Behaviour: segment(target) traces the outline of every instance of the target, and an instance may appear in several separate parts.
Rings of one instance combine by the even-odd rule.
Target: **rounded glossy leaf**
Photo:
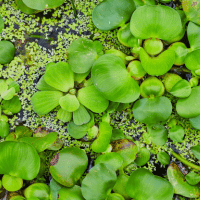
[[[163,44],[161,40],[156,38],[150,38],[152,39],[148,39],[144,41],[144,45],[143,45],[145,50],[149,55],[154,56],[162,52],[163,50]]]
[[[136,10],[133,14],[131,18],[130,27],[130,29],[132,33],[136,38],[145,39],[152,38],[156,38],[164,40],[167,40],[172,39],[180,33],[182,29],[182,26],[181,19],[178,13],[173,9],[169,7],[161,5],[147,5],[137,8]]]
[[[136,119],[140,122],[147,124],[152,124],[163,121],[167,120],[170,116],[172,112],[172,106],[170,100],[166,97],[155,97],[154,99],[150,99],[146,98],[138,100],[134,105],[133,108],[133,114]]]
[[[145,98],[154,96],[155,97],[162,96],[164,94],[165,90],[164,86],[162,82],[162,81],[155,77],[148,77],[148,78],[144,80],[140,86],[141,94],[141,96]]]
[[[134,162],[137,164],[135,165],[142,166],[144,165],[149,161],[150,157],[150,151],[144,147],[140,148],[138,153],[137,156],[136,160]]]
[[[118,129],[113,129],[112,132],[111,142],[117,140],[124,139],[125,137],[125,135],[122,130]]]
[[[170,156],[165,152],[159,152],[157,156],[159,162],[164,165],[168,165],[170,161]]]
[[[191,150],[197,159],[200,160],[200,145],[195,146],[191,147]]]
[[[143,48],[141,48],[140,51],[140,57],[141,63],[145,71],[150,75],[155,76],[159,76],[164,74],[168,72],[171,68],[172,67],[175,60],[175,52],[172,50],[168,49],[163,52],[156,57],[151,57],[147,54]]]
[[[193,51],[186,56],[185,60],[185,64],[188,69],[192,71],[194,71],[200,69],[200,49],[196,49],[198,50]]]
[[[82,150],[76,147],[70,147],[62,150],[58,153],[55,156],[51,161],[50,164],[50,172],[53,178],[59,183],[67,187],[73,187],[83,174],[87,167],[88,163],[88,159],[86,153]]]
[[[79,90],[78,93],[77,97],[81,104],[85,106],[85,107],[89,109],[93,112],[99,113],[104,112],[107,108],[109,104],[109,101],[103,97],[101,93],[98,91],[94,85],[92,85],[87,87],[86,87]]]
[[[110,0],[104,0],[104,1],[95,7],[92,14],[92,19],[94,24],[98,29],[106,31],[114,29],[119,27],[126,23],[131,17],[132,14],[136,8],[135,5],[134,1],[130,0],[114,0],[116,1]]]
[[[4,138],[5,137],[9,134],[9,123],[5,121],[0,121],[0,137]]]
[[[76,125],[82,125],[88,123],[90,121],[91,117],[89,113],[86,108],[82,105],[80,104],[79,108],[75,111],[73,113],[73,120]]]
[[[107,198],[107,200],[125,200],[123,196],[119,194],[115,193],[111,193]]]
[[[74,75],[68,64],[69,63],[59,62],[47,68],[46,73],[45,71],[44,79],[46,83],[52,87],[53,87],[63,92],[67,92],[70,89],[74,87]]]
[[[33,106],[33,110],[38,114],[43,115],[48,113],[52,110],[59,105],[59,101],[60,99],[63,95],[63,93],[58,91],[43,91],[41,92],[37,92],[32,96],[31,101],[31,102]]]
[[[15,0],[16,4],[17,4],[17,8],[22,12],[26,14],[32,14],[38,11],[33,9],[32,9],[26,6],[22,0]]]
[[[164,77],[163,81],[167,92],[170,92],[173,87],[176,83],[182,79],[179,75],[170,73],[167,73]]]
[[[196,173],[192,171],[188,173],[185,177],[186,181],[191,185],[195,185],[199,183],[200,182],[200,178],[199,174]]]
[[[179,125],[175,125],[177,126],[173,126],[169,131],[169,138],[175,142],[177,142],[182,143],[183,141],[184,135],[185,133],[183,127]]]
[[[35,149],[30,145],[26,143],[20,142],[19,143],[10,141],[5,141],[7,142],[1,142],[0,145],[0,156],[1,154],[0,161],[0,174],[6,174],[20,178],[27,180],[31,180],[35,178],[37,175],[39,171],[40,167],[40,159]]]
[[[194,128],[198,130],[200,130],[200,115],[196,116],[198,117],[191,118],[189,119],[190,123],[192,126]]]
[[[114,186],[117,179],[117,177],[115,171],[107,165],[102,163],[99,163],[92,168],[83,180],[82,182],[81,189],[83,196],[86,200],[105,200],[107,196],[111,191]]]
[[[109,50],[107,50],[106,49],[105,54],[112,54],[117,56],[122,59],[125,65],[127,64],[127,60],[126,59],[127,55],[121,51],[113,48]]]
[[[61,108],[60,108],[57,113],[57,118],[63,122],[69,122],[72,118],[72,113],[64,110]]]
[[[144,200],[142,199],[149,200],[155,200],[159,199],[166,200],[172,200],[173,194],[173,188],[171,184],[166,180],[158,176],[153,175],[151,172],[146,169],[142,168],[135,170],[131,175],[128,181],[126,188],[128,195],[136,200]]]
[[[80,38],[72,42],[68,50],[68,59],[69,65],[73,72],[78,73],[85,73],[89,71],[97,57],[97,52],[94,44],[93,41],[84,38]]]
[[[176,194],[179,194],[185,197],[192,198],[198,198],[200,195],[200,190],[198,186],[192,186],[186,182],[184,176],[177,165],[173,162],[174,163],[171,163],[167,170],[167,175],[170,182],[173,186],[175,195]]]
[[[12,115],[17,113],[20,112],[21,108],[21,103],[18,96],[14,96],[12,99],[8,100],[3,100],[2,103],[2,108],[4,113],[8,115]]]
[[[13,60],[15,53],[15,48],[13,44],[11,42],[7,41],[0,41],[0,64],[5,64],[9,63]]]
[[[126,67],[123,62],[120,58],[114,55],[110,54],[107,54],[102,56],[94,63],[91,74],[92,80],[95,86],[103,95],[106,99],[116,102],[127,103],[133,102],[134,101],[139,97],[140,93],[140,89],[136,81],[131,78],[126,69]]]
[[[191,21],[188,25],[187,30],[187,34],[190,45],[190,46],[193,50],[195,49],[199,49],[200,47],[200,33],[199,35],[200,30],[200,26],[197,25],[192,22]]]
[[[192,88],[192,91],[190,96],[186,98],[182,99],[179,99],[176,105],[176,109],[178,113],[181,117],[188,118],[193,118],[198,116],[199,114],[200,116],[200,100],[199,102],[200,96],[200,86],[199,86]]]
[[[35,0],[22,0],[24,4],[28,7],[32,9],[39,10],[43,10],[55,8],[63,4],[64,2],[64,0],[39,0],[41,1]]]

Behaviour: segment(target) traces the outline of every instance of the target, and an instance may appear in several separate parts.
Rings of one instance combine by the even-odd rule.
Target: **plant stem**
[[[77,18],[77,11],[75,5],[74,0],[71,0],[73,9],[74,11],[75,18]]]
[[[187,166],[197,170],[200,171],[200,166],[194,164],[190,162],[183,158],[179,155],[173,151],[171,151],[171,154],[180,161],[184,164],[187,165]]]

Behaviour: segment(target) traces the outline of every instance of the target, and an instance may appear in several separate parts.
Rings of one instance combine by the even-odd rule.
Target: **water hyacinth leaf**
[[[165,152],[159,152],[157,155],[158,160],[161,164],[165,165],[168,165],[170,161],[170,156]]]
[[[122,166],[123,162],[123,157],[119,154],[115,152],[109,152],[111,153],[106,153],[99,156],[97,158],[95,161],[95,165],[100,164],[98,163],[103,163],[110,166],[114,171],[116,171]]]
[[[170,92],[173,96],[180,98],[184,98],[188,97],[191,93],[191,88],[190,84],[187,80],[181,79],[183,80],[178,81],[172,88]]]
[[[15,1],[17,5],[17,8],[22,12],[26,14],[33,14],[37,12],[37,10],[32,9],[28,7],[24,4],[23,0],[17,0]]]
[[[1,16],[0,14],[0,34],[4,28],[4,21],[2,17]]]
[[[72,42],[68,50],[68,59],[69,65],[72,71],[76,73],[85,73],[89,71],[97,57],[97,52],[94,44],[93,41],[84,38],[80,38]]]
[[[145,98],[143,99],[137,100],[133,107],[133,114],[136,119],[140,122],[147,124],[152,124],[163,121],[167,120],[170,116],[172,112],[172,105],[170,101],[167,97],[155,97],[154,99]]]
[[[200,182],[200,178],[199,174],[196,173],[192,171],[188,173],[185,177],[186,181],[191,185],[195,185],[199,183]]]
[[[107,200],[125,200],[123,196],[119,194],[115,193],[110,193],[112,194],[108,195]]]
[[[192,198],[198,198],[200,195],[200,190],[198,186],[192,186],[186,182],[184,175],[182,173],[177,165],[173,162],[174,163],[171,163],[167,170],[167,175],[170,182],[173,186],[175,195],[176,194],[179,194],[185,197]]]
[[[67,92],[70,89],[74,87],[74,75],[68,64],[69,63],[59,62],[47,68],[46,73],[45,71],[44,79],[46,83],[52,87],[53,87],[63,92]]]
[[[10,78],[6,80],[6,82],[8,85],[8,89],[12,88],[12,86],[15,90],[15,92],[19,92],[20,91],[19,84],[11,78]]]
[[[191,147],[191,150],[197,159],[200,160],[200,145],[195,146]]]
[[[57,113],[57,118],[63,122],[66,123],[64,122],[69,122],[72,118],[72,113],[62,109],[63,108],[60,108]]]
[[[181,117],[188,118],[193,118],[198,116],[199,114],[200,116],[200,100],[199,102],[200,96],[200,86],[199,86],[191,88],[193,89],[189,97],[183,99],[179,99],[177,102],[176,107],[177,112]]]
[[[155,124],[153,125],[149,125],[147,126],[147,130],[151,137],[152,142],[156,145],[162,146],[163,145],[167,142],[167,130],[163,125],[159,124]]]
[[[144,147],[142,147],[141,149],[140,147],[138,154],[137,153],[137,157],[134,162],[134,164],[135,162],[137,166],[143,166],[144,165],[149,161],[150,157],[150,151]]]
[[[0,64],[5,64],[9,63],[13,60],[15,53],[15,48],[13,44],[11,42],[7,41],[0,41]]]
[[[147,5],[137,8],[136,10],[133,14],[131,18],[130,25],[130,29],[132,33],[135,37],[140,39],[157,38],[163,40],[168,40],[173,38],[178,35],[181,31],[182,30],[182,26],[181,19],[178,13],[173,9],[169,7],[161,5]]]
[[[3,112],[7,115],[12,115],[18,113],[21,109],[21,103],[18,96],[14,96],[12,99],[8,100],[3,100],[2,103],[2,108]]]
[[[38,90],[45,91],[57,91],[57,89],[53,87],[52,87],[45,82],[44,75],[40,78],[40,79],[36,86]]]
[[[185,64],[188,69],[192,71],[194,71],[200,69],[200,49],[196,49],[198,50],[195,50],[190,53],[189,52],[185,59]]]
[[[190,123],[192,126],[194,128],[198,130],[200,130],[200,115],[196,116],[198,117],[191,118],[189,119]]]
[[[123,60],[124,64],[126,65],[127,64],[127,60],[126,59],[127,55],[121,51],[113,48],[108,50],[107,51],[106,49],[105,54],[111,54],[115,55]]]
[[[200,36],[199,34],[200,30],[200,26],[197,25],[192,22],[191,21],[188,25],[187,30],[187,34],[191,49],[199,49],[200,47]]]
[[[164,86],[162,82],[162,81],[155,77],[148,77],[148,78],[144,80],[140,86],[140,91],[142,92],[140,92],[142,97],[147,98],[154,96],[155,97],[162,96],[164,94],[165,90]]]
[[[86,108],[82,105],[80,104],[79,108],[75,111],[73,113],[73,120],[76,125],[82,125],[88,123],[90,121],[91,117],[89,113]]]
[[[122,0],[124,1],[118,0],[113,1],[111,0],[104,0],[104,1],[95,7],[92,14],[92,19],[94,24],[98,29],[106,31],[114,29],[119,27],[126,23],[131,17],[131,16],[135,9],[136,9],[135,4],[132,0]]]
[[[109,101],[103,97],[101,93],[98,91],[94,85],[92,85],[87,87],[86,87],[79,90],[78,93],[77,97],[81,104],[85,106],[85,107],[89,109],[93,112],[98,113],[104,112],[107,108],[109,104]]]
[[[20,142],[19,143],[11,141],[7,141],[5,142],[1,142],[0,145],[0,155],[1,153],[0,162],[0,174],[6,174],[27,180],[31,180],[35,178],[37,175],[39,171],[40,167],[40,159],[37,152],[34,147],[26,143]]]
[[[8,100],[12,99],[15,94],[15,89],[13,88],[9,88],[11,89],[7,90],[1,94],[1,96],[4,100]]]
[[[163,79],[164,84],[167,92],[170,92],[173,87],[176,83],[182,79],[179,75],[170,73],[169,73],[165,74],[165,75]]]
[[[126,186],[126,190],[129,196],[135,199],[136,200],[143,200],[141,199],[150,200],[154,200],[158,199],[167,200],[171,200],[173,196],[173,188],[171,184],[166,180],[158,176],[153,175],[151,172],[146,169],[142,168],[135,170],[131,175]]]
[[[65,187],[61,188],[61,191],[60,189],[58,196],[59,194],[59,196],[58,200],[84,200],[83,196],[82,195],[80,186],[76,185],[71,188],[67,188]]]
[[[32,96],[31,100],[32,106],[33,104],[33,109],[37,114],[42,115],[49,113],[52,110],[59,105],[59,101],[60,99],[63,95],[63,93],[58,91],[40,91],[42,92],[37,92]]]
[[[125,136],[122,130],[118,129],[113,129],[112,132],[112,136],[110,141],[112,142],[113,141],[123,139],[125,138]]]
[[[169,138],[175,142],[177,142],[182,143],[183,141],[184,135],[185,133],[183,127],[179,125],[177,125],[173,127],[169,130]]]
[[[8,86],[5,80],[0,79],[0,95],[6,91],[7,91],[8,87]]]
[[[28,7],[32,9],[39,10],[43,11],[41,10],[43,10],[55,8],[63,4],[64,2],[64,0],[55,0],[57,1],[51,0],[44,0],[40,1],[34,0],[22,0],[24,4]]]
[[[23,142],[33,145],[33,146],[37,151],[38,153],[42,152],[47,149],[54,143],[55,143],[58,137],[58,134],[56,132],[52,132],[43,137],[24,137],[18,140],[21,142]]]
[[[87,72],[79,74],[81,73],[74,73],[74,81],[78,83],[79,83],[83,82],[88,75],[89,75],[90,71],[90,70]]]
[[[50,192],[50,190],[49,186],[43,183],[35,183],[31,185],[24,190],[24,195],[26,198],[30,198],[34,197],[44,200],[49,200]]]
[[[78,139],[82,138],[86,135],[88,131],[94,124],[94,115],[90,112],[91,119],[90,120],[88,123],[81,125],[77,125],[73,122],[68,123],[67,129],[70,136],[76,139]]]
[[[9,123],[5,121],[0,121],[0,137],[4,138],[4,137],[8,136],[9,132]]]
[[[163,50],[163,43],[160,39],[154,38],[149,38],[151,39],[146,39],[144,42],[143,46],[145,50],[149,55],[154,56],[162,52]]]
[[[117,177],[115,171],[107,165],[102,163],[99,163],[92,168],[83,180],[82,182],[81,189],[83,196],[86,200],[105,200],[107,196],[111,191],[114,186],[117,179]]]
[[[150,75],[154,76],[158,76],[162,75],[166,73],[170,70],[173,65],[173,64],[175,61],[175,52],[172,50],[168,49],[163,52],[156,57],[150,57],[142,47],[140,50],[140,57],[141,63],[145,71]]]
[[[50,199],[53,200],[57,200],[59,191],[61,190],[61,188],[65,187],[57,182],[52,178],[50,181],[50,186],[49,184],[50,188]]]
[[[59,183],[67,187],[73,187],[80,178],[86,169],[88,164],[88,159],[86,153],[82,150],[76,147],[70,147],[62,150],[58,153],[55,156],[51,161],[50,164],[50,172],[53,178]]]
[[[122,167],[124,167],[128,165],[135,160],[138,152],[138,149],[135,143],[127,139],[119,139],[121,140],[116,140],[111,143],[111,144],[113,148],[112,152],[117,152],[119,154],[123,157],[123,162],[124,160]]]
[[[199,14],[200,10],[200,2],[195,0],[183,0],[182,3],[183,10],[185,13],[188,21],[191,21],[199,25],[200,25],[200,18]]]
[[[134,101],[138,98],[140,94],[140,90],[139,86],[136,81],[131,78],[126,69],[126,67],[123,62],[120,58],[114,55],[110,54],[106,54],[102,56],[94,63],[91,73],[92,80],[96,88],[102,93],[105,98],[111,101],[125,103],[129,103]]]
[[[93,42],[94,45],[96,49],[97,54],[98,53],[102,52],[103,48],[103,47],[102,43],[97,40]]]
[[[110,142],[111,137],[112,133],[112,128],[109,124],[105,122],[101,122],[99,125],[99,132],[96,140],[92,143],[91,148],[94,152],[99,153],[106,151],[107,148]]]

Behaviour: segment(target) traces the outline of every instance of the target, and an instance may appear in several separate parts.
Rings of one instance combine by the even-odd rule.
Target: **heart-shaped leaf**
[[[82,182],[81,189],[83,196],[86,200],[105,200],[107,196],[111,191],[114,186],[117,179],[117,177],[115,171],[107,165],[102,163],[99,163],[92,168],[83,180]]]
[[[15,48],[13,44],[11,42],[7,41],[0,41],[0,64],[5,64],[9,63],[13,60],[15,53]]]
[[[92,80],[95,86],[103,95],[106,99],[116,102],[129,103],[134,101],[139,97],[140,93],[140,89],[136,81],[131,78],[126,69],[126,67],[123,62],[120,58],[114,55],[110,54],[106,54],[102,56],[94,63],[91,73]]]
[[[171,129],[170,127],[169,134],[170,139],[174,141],[175,142],[177,142],[182,143],[183,141],[184,135],[185,133],[183,127],[179,125],[175,125],[177,126],[173,126]]]
[[[191,118],[189,119],[190,123],[192,126],[193,127],[198,130],[200,130],[200,115],[196,116],[198,117]]]
[[[39,171],[40,167],[40,159],[35,149],[35,148],[28,144],[27,143],[19,142],[5,141],[7,142],[1,142],[0,145],[0,156],[1,154],[0,161],[0,174],[6,174],[20,178],[27,180],[30,180],[34,179],[37,175]]]
[[[194,71],[200,69],[200,49],[196,49],[198,50],[195,50],[188,54],[185,59],[185,64],[188,69],[192,71]]]
[[[112,132],[111,142],[117,140],[124,139],[125,137],[125,136],[122,130],[118,129],[113,129]]]
[[[48,113],[52,110],[59,105],[59,100],[63,95],[63,93],[58,91],[44,91],[40,92],[36,92],[33,96],[32,95],[31,102],[33,106],[33,110],[38,114],[43,115]]]
[[[134,1],[130,0],[114,0],[116,1],[108,0],[104,0],[104,1],[95,7],[92,14],[92,19],[94,24],[98,29],[106,31],[114,29],[119,27],[126,23],[131,17],[132,14],[136,8],[135,5]]]
[[[136,101],[136,102],[133,107],[133,114],[136,119],[140,122],[147,124],[154,124],[158,122],[164,121],[168,119],[172,112],[172,106],[170,100],[166,97],[156,97],[153,99],[146,98]]]
[[[133,35],[137,38],[141,39],[156,38],[164,40],[167,40],[175,38],[180,33],[182,29],[182,26],[181,19],[178,13],[173,9],[169,7],[162,5],[146,5],[138,8],[136,10],[133,14],[131,18],[130,27],[130,29]]]
[[[89,71],[93,64],[96,59],[97,55],[96,49],[94,44],[93,41],[84,38],[80,38],[72,42],[68,50],[68,57],[69,65],[73,72],[78,73],[85,73]]]
[[[84,106],[80,104],[79,108],[75,111],[73,113],[73,120],[76,125],[81,125],[85,124],[89,122],[91,118],[90,115],[87,110]]]
[[[88,164],[88,159],[86,154],[85,151],[80,149],[76,147],[70,147],[62,150],[58,153],[55,156],[51,161],[50,164],[50,172],[53,178],[59,183],[67,187],[73,187],[75,184],[80,178],[86,169]]]
[[[138,153],[137,156],[136,160],[133,162],[137,164],[135,165],[142,166],[144,165],[149,161],[150,157],[150,151],[144,147],[140,148]]]
[[[74,87],[74,75],[68,64],[69,63],[59,62],[47,68],[46,73],[45,71],[44,79],[46,83],[52,87],[53,87],[63,92],[67,92],[70,89]]]
[[[183,99],[179,99],[176,105],[176,109],[178,113],[181,117],[188,118],[193,118],[198,116],[199,114],[200,116],[200,100],[199,102],[200,96],[200,86],[199,86],[191,88],[193,89],[189,97]]]
[[[173,87],[176,83],[182,79],[179,75],[170,73],[166,73],[168,74],[165,74],[163,81],[165,86],[166,91],[169,92],[170,92]]]
[[[173,65],[173,64],[175,61],[175,52],[172,50],[168,49],[163,52],[156,57],[151,57],[147,54],[143,48],[141,48],[140,51],[140,57],[141,63],[144,69],[149,75],[156,76],[162,75],[166,73],[170,70]]]
[[[153,175],[151,172],[146,169],[142,168],[135,170],[131,175],[126,186],[126,190],[129,196],[135,199],[136,200],[155,200],[159,199],[166,200],[171,200],[173,196],[173,188],[171,184],[166,180],[158,176]]]
[[[85,107],[89,109],[93,112],[100,113],[106,110],[109,104],[109,101],[103,97],[101,93],[98,91],[94,85],[93,85],[86,87],[79,90],[78,93],[77,97],[81,104],[85,106]]]
[[[200,47],[200,33],[199,35],[200,30],[200,26],[197,25],[192,22],[191,21],[188,25],[187,30],[187,34],[190,45],[190,46],[193,50],[195,49],[199,49]]]
[[[164,165],[168,165],[170,161],[170,156],[165,152],[159,152],[157,156],[159,162]]]
[[[8,115],[12,115],[17,113],[20,112],[21,108],[21,103],[18,96],[14,96],[12,99],[8,100],[3,100],[2,103],[2,108],[4,113]]]

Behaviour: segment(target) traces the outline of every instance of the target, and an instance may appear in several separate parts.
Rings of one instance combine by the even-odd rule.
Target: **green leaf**
[[[161,164],[165,165],[168,165],[170,161],[170,156],[165,152],[159,152],[157,155],[158,160]]]
[[[24,4],[28,7],[32,9],[39,10],[43,11],[41,10],[43,10],[55,8],[63,4],[64,2],[64,0],[55,0],[57,1],[51,0],[39,0],[41,1],[35,0],[22,0]]]
[[[0,137],[4,138],[5,137],[9,134],[9,123],[5,121],[0,121]]]
[[[74,87],[74,75],[68,64],[69,63],[59,62],[47,68],[46,73],[45,71],[44,79],[46,83],[52,87],[53,87],[63,92],[68,92],[68,90]]]
[[[1,142],[0,145],[0,156],[1,154],[0,161],[0,174],[6,174],[27,180],[31,180],[35,178],[37,175],[39,171],[40,167],[40,159],[35,149],[30,145],[26,143],[20,142],[19,143],[10,141],[5,141],[7,142]]]
[[[195,146],[191,147],[191,150],[197,159],[200,160],[200,145]]]
[[[109,104],[109,101],[103,97],[101,93],[98,91],[94,85],[93,85],[91,86],[90,86],[83,88],[78,91],[78,93],[77,97],[81,104],[85,106],[85,107],[89,109],[93,112],[100,113],[106,110]]]
[[[97,158],[95,161],[95,165],[100,164],[98,163],[103,163],[110,166],[114,171],[116,171],[122,166],[123,162],[123,157],[119,154],[115,152],[108,152],[110,153],[106,153],[99,156]]]
[[[11,42],[7,41],[0,41],[0,64],[6,64],[10,63],[13,59],[15,54],[15,48],[13,44]]]
[[[24,4],[23,0],[17,0],[15,1],[17,5],[17,8],[21,11],[26,14],[33,14],[37,12],[37,10],[32,9],[28,7]]]
[[[59,100],[63,95],[63,93],[58,91],[44,91],[40,92],[37,92],[32,96],[31,100],[32,106],[33,104],[33,109],[37,114],[42,115],[49,113],[52,110],[59,105]]]
[[[50,181],[50,186],[49,184],[50,188],[50,199],[53,200],[57,200],[59,191],[60,191],[60,189],[64,187],[65,186],[63,186],[57,182],[52,178]]]
[[[199,114],[200,116],[200,100],[199,102],[200,96],[200,86],[196,86],[198,87],[193,87],[192,90],[191,95],[188,97],[183,99],[179,99],[176,105],[176,109],[178,113],[181,117],[188,118],[193,118],[198,116]]]
[[[188,173],[185,177],[186,181],[191,185],[195,185],[199,183],[200,181],[200,175],[192,171]]]
[[[179,35],[182,29],[182,26],[181,19],[178,13],[173,9],[169,7],[162,5],[146,5],[138,8],[136,10],[133,14],[131,18],[130,25],[130,29],[132,33],[135,37],[140,39],[157,38],[163,40],[169,40],[174,38]]]
[[[60,108],[57,113],[57,118],[63,122],[69,122],[72,118],[72,113],[64,110],[61,108]]]
[[[183,142],[184,134],[185,133],[183,127],[179,125],[175,125],[177,126],[172,126],[174,127],[170,128],[169,133],[169,138],[175,142],[183,143],[181,142]]]
[[[91,73],[91,77],[94,84],[97,89],[102,93],[105,98],[111,101],[125,103],[129,103],[134,101],[139,97],[140,93],[140,89],[136,81],[131,78],[126,69],[126,67],[123,62],[120,58],[114,55],[110,54],[106,54],[102,56],[94,63]]]
[[[84,106],[80,104],[79,108],[75,111],[73,113],[73,120],[76,125],[81,125],[85,124],[89,122],[91,118],[90,115],[87,110]]]
[[[200,30],[200,26],[197,25],[192,22],[191,21],[188,25],[187,30],[187,34],[190,45],[190,46],[193,50],[198,49],[200,48],[200,33],[199,35]]]
[[[145,71],[150,75],[154,76],[158,76],[163,75],[169,71],[173,65],[173,64],[175,61],[175,52],[172,50],[168,49],[163,52],[156,57],[151,57],[147,54],[143,48],[141,48],[140,51],[140,57],[141,63]]]
[[[198,186],[192,186],[187,183],[184,176],[177,165],[173,162],[174,163],[171,163],[167,170],[167,175],[170,182],[173,186],[175,195],[176,194],[179,194],[185,197],[192,198],[198,198],[200,195],[200,190]]]
[[[9,89],[1,94],[1,96],[4,100],[8,100],[12,99],[15,94],[15,90],[13,87]]]
[[[107,200],[125,200],[123,196],[119,194],[115,193],[110,193],[112,194],[108,195]]]
[[[136,8],[135,5],[134,1],[130,0],[114,0],[116,1],[108,0],[104,0],[104,1],[95,7],[92,14],[92,19],[94,24],[98,29],[106,31],[114,29],[119,27],[126,23],[131,17],[132,14]]]
[[[125,136],[122,130],[118,129],[113,129],[112,132],[111,142],[117,140],[126,138],[125,137]]]
[[[7,91],[8,87],[8,86],[5,80],[1,79],[0,80],[0,95],[6,91]]]
[[[12,99],[8,100],[3,100],[2,103],[2,108],[4,113],[8,115],[12,115],[17,113],[20,112],[21,108],[21,103],[18,96],[14,96]]]
[[[0,14],[0,34],[4,28],[4,21],[2,17],[1,16]]]
[[[28,127],[22,126],[17,126],[15,130],[15,133],[14,133],[17,139],[24,137],[32,137],[33,133]]]
[[[190,21],[191,21],[199,25],[200,25],[200,18],[199,14],[200,10],[200,2],[197,0],[183,0],[182,3],[183,10],[185,13],[187,17],[187,20]]]
[[[171,73],[167,73],[167,75],[166,73],[163,80],[165,87],[166,91],[169,92],[170,92],[173,87],[176,83],[182,79],[179,75]]]
[[[108,50],[107,51],[106,49],[105,54],[111,54],[115,55],[120,58],[121,58],[125,65],[128,63],[126,59],[127,55],[121,51],[113,48]]]
[[[151,172],[146,169],[142,168],[135,170],[131,175],[126,186],[126,190],[129,196],[137,200],[155,200],[159,199],[166,200],[172,200],[173,194],[173,188],[171,184],[166,180],[158,176],[153,175]]]
[[[33,145],[34,148],[36,149],[38,153],[42,152],[47,149],[54,143],[55,143],[58,137],[58,134],[56,132],[52,132],[47,135],[43,137],[24,137],[19,139],[20,142],[23,142]]]
[[[156,145],[162,146],[163,145],[167,142],[167,130],[163,125],[159,124],[154,124],[156,125],[149,125],[147,126],[147,130],[151,137],[152,142]]]
[[[107,165],[102,163],[99,163],[92,168],[83,180],[82,182],[81,189],[83,196],[86,200],[105,200],[107,196],[111,191],[114,186],[117,179],[117,177],[115,171]]]
[[[52,87],[45,82],[44,75],[40,78],[40,79],[36,86],[38,90],[45,91],[57,91],[57,89],[53,87]]]
[[[129,23],[125,25],[118,30],[117,35],[119,42],[125,46],[130,47],[139,47],[142,41],[139,39],[133,36],[130,30],[130,23]]]
[[[79,83],[83,82],[90,73],[90,70],[87,72],[79,74],[81,73],[74,73],[74,81],[78,83]]]
[[[59,183],[67,187],[73,187],[83,174],[85,171],[87,167],[88,163],[88,159],[86,154],[84,150],[82,150],[76,147],[69,147],[62,150],[54,156],[50,163],[50,172],[53,178]]]
[[[163,43],[160,39],[154,38],[149,38],[151,39],[146,39],[144,42],[143,46],[145,50],[149,55],[154,56],[155,56],[163,51]]]
[[[190,53],[188,53],[185,59],[185,64],[188,69],[192,71],[194,71],[200,69],[200,49],[196,49],[198,50],[195,50]]]
[[[97,57],[97,52],[94,44],[93,41],[84,38],[80,38],[72,42],[68,50],[68,59],[69,65],[73,72],[78,73],[85,73],[89,71]]]
[[[140,147],[138,154],[137,153],[137,157],[134,162],[134,164],[135,162],[137,166],[143,166],[144,165],[149,161],[150,157],[150,151],[144,147],[142,147],[141,149]]]
[[[198,130],[200,130],[200,115],[196,116],[198,117],[191,118],[189,119],[190,123],[192,126],[194,128]]]
[[[152,124],[163,121],[167,120],[170,116],[172,112],[172,106],[170,100],[166,97],[156,97],[153,99],[149,99],[147,98],[141,99],[137,101],[136,102],[133,107],[133,114],[136,119],[140,122],[147,124]]]

